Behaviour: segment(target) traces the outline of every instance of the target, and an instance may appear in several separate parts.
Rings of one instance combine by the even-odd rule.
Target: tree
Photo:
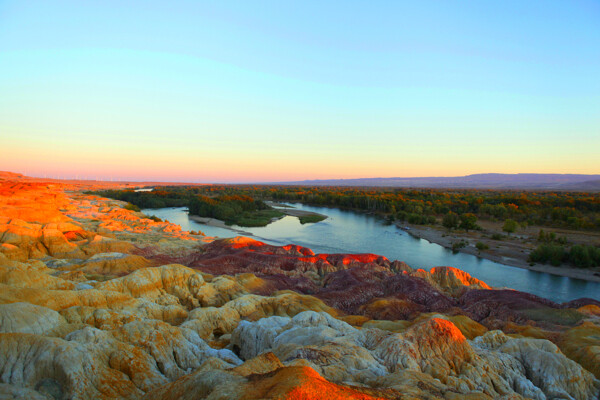
[[[460,216],[461,222],[459,228],[465,229],[468,232],[470,228],[471,229],[476,229],[478,228],[476,215],[471,213],[466,213]]]
[[[479,252],[490,249],[488,248],[490,247],[486,244],[482,242],[477,242],[476,244],[476,248],[477,248]]]
[[[444,216],[442,221],[442,225],[448,229],[451,230],[458,227],[459,223],[459,219],[458,215],[450,211],[449,213]]]
[[[543,229],[540,229],[538,236],[538,241],[541,242],[545,242],[547,241],[547,237],[546,234]]]
[[[513,233],[517,230],[518,226],[519,226],[517,222],[511,219],[506,219],[503,226],[502,230],[508,233],[508,234]]]

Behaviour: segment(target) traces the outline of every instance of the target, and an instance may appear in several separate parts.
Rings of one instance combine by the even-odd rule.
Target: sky
[[[0,1],[0,169],[36,176],[125,180],[151,180],[205,182],[262,182],[310,179],[384,177],[457,176],[475,173],[600,173],[600,1],[568,1],[262,1]]]

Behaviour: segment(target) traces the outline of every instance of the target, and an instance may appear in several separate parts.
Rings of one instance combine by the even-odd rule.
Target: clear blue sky
[[[243,2],[0,1],[0,169],[48,175],[211,181],[239,181],[382,176],[446,176],[482,172],[521,172],[600,173],[600,1],[499,1]]]

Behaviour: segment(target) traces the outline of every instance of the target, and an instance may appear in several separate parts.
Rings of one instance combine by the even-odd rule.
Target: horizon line
[[[393,176],[385,177],[381,176],[375,177],[351,178],[329,178],[293,180],[263,181],[203,181],[195,180],[189,181],[177,180],[147,179],[141,180],[106,177],[102,178],[98,177],[95,179],[88,177],[87,178],[79,177],[77,173],[72,177],[67,177],[61,174],[47,177],[28,175],[25,173],[9,171],[0,171],[0,173],[17,174],[27,178],[31,178],[49,180],[105,182],[138,183],[176,183],[183,184],[187,183],[192,184],[262,184],[266,185],[292,183],[335,181],[354,181],[384,179],[402,179],[406,180],[423,179],[440,179],[463,178],[472,176],[489,175],[504,175],[508,176],[529,175],[562,176],[600,177],[600,173],[596,174],[566,173],[532,173],[528,172],[510,173],[493,172],[481,173],[475,173],[463,175],[449,176],[417,176],[411,177]]]

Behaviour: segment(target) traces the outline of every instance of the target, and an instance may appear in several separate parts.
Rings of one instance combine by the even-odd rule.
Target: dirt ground
[[[534,226],[518,229],[515,233],[508,235],[502,231],[503,224],[499,222],[479,221],[477,223],[484,229],[480,231],[469,231],[459,230],[449,231],[443,227],[415,225],[403,223],[396,223],[401,228],[408,228],[407,232],[414,236],[443,246],[450,249],[454,243],[464,240],[469,244],[458,251],[474,255],[507,265],[521,268],[591,281],[600,282],[600,268],[586,269],[579,269],[564,265],[556,267],[544,264],[535,264],[531,265],[528,261],[528,257],[531,251],[538,246],[537,238],[541,228],[547,233],[554,232],[557,237],[565,237],[569,243],[578,244],[596,245],[600,244],[600,233],[575,231]],[[481,242],[490,247],[486,250],[480,251],[476,248],[476,242]],[[491,238],[494,233],[503,234],[503,240],[495,240]]]

